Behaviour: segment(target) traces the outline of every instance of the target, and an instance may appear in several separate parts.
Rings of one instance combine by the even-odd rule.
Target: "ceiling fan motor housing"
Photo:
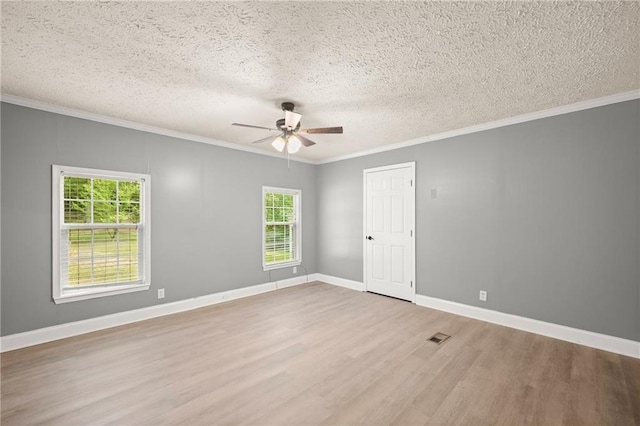
[[[285,124],[285,120],[284,118],[276,121],[276,127],[281,130],[283,131],[292,130],[290,131],[295,131],[299,130],[301,123],[302,122],[298,122],[296,128],[292,129],[288,129],[286,125]]]

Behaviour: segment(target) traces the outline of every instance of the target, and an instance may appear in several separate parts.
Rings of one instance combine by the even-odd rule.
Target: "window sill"
[[[266,265],[263,265],[263,269],[264,271],[268,271],[277,269],[281,269],[289,267],[297,266],[301,264],[301,260],[297,260],[293,261],[279,263]]]
[[[114,287],[66,291],[62,295],[54,296],[54,302],[58,304],[90,299],[134,292],[148,290],[150,286],[149,284],[136,284],[134,285],[118,286]]]

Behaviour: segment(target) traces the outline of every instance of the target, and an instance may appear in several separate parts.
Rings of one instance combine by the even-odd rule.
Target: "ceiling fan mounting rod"
[[[283,102],[281,105],[282,110],[284,111],[288,111],[293,112],[295,105],[291,102]]]

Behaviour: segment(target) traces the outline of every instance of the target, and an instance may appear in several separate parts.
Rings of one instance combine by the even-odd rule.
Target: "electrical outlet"
[[[480,290],[479,295],[479,300],[482,301],[487,301],[487,291]]]
[[[295,265],[293,268],[293,274],[296,274],[297,272],[297,268]]]
[[[158,289],[158,299],[163,299],[165,296],[165,289]]]

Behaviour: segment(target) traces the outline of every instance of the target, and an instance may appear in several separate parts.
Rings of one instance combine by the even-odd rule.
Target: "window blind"
[[[300,191],[272,188],[265,188],[263,192],[264,206],[264,219],[263,264],[266,266],[299,262],[300,256],[299,214],[300,202]]]
[[[62,180],[63,192],[63,211],[60,227],[60,276],[61,287],[68,290],[82,288],[89,286],[103,286],[142,282],[144,270],[141,266],[144,258],[143,232],[144,228],[141,218],[141,182],[126,180],[64,175]]]

